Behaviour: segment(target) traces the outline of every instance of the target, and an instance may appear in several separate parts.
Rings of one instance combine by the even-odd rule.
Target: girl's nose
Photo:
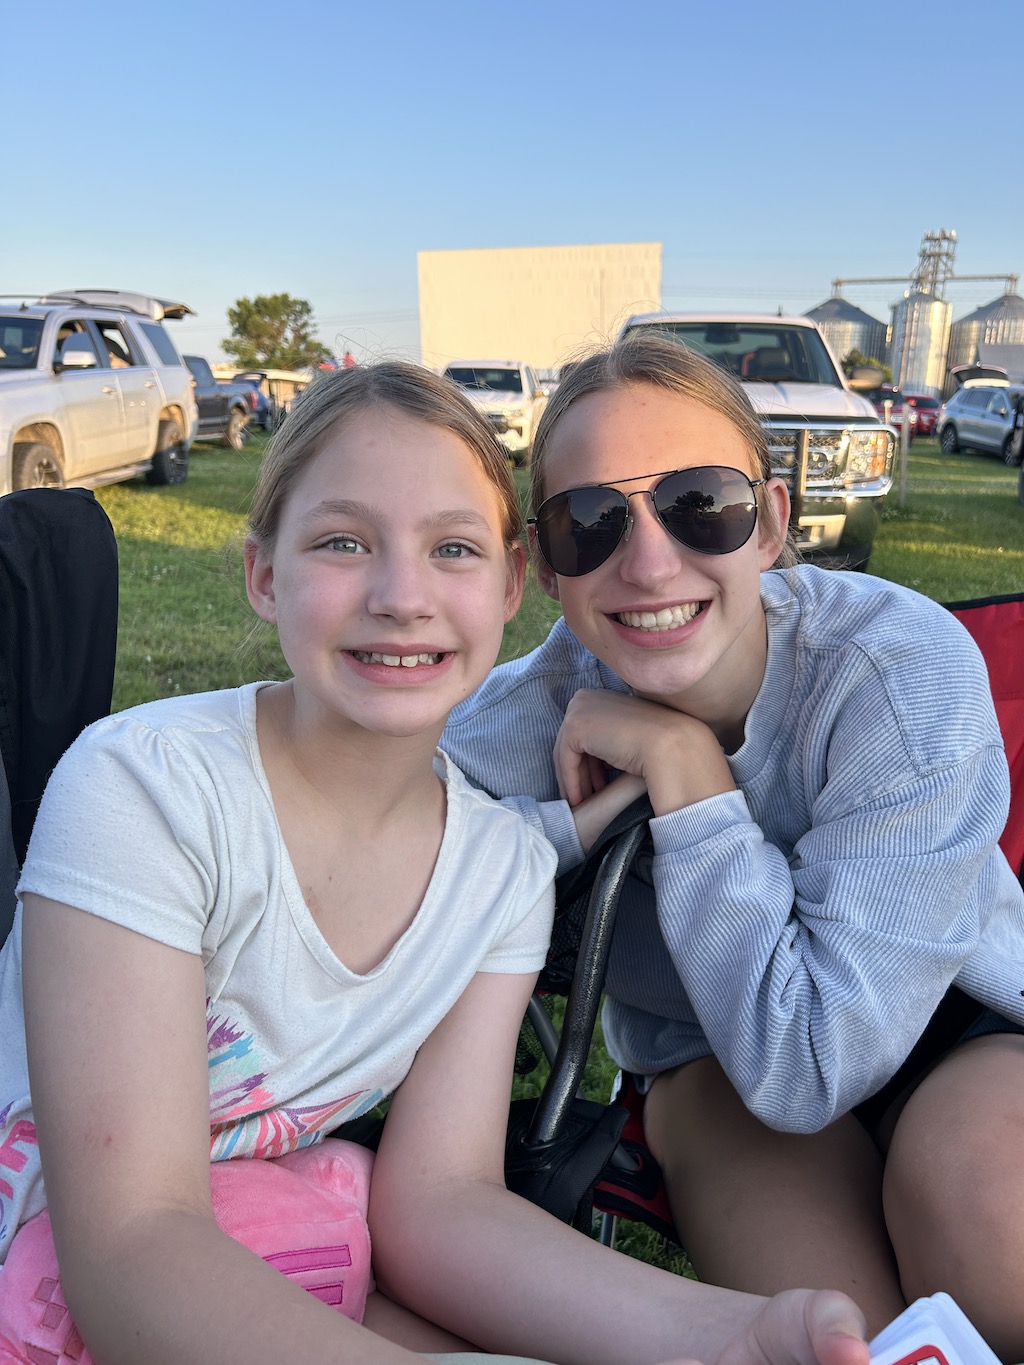
[[[649,494],[642,492],[629,499],[629,519],[623,541],[618,550],[619,572],[622,578],[639,586],[650,587],[660,585],[679,572],[681,562],[682,548],[668,532],[658,517]]]
[[[431,586],[430,567],[417,556],[384,556],[379,560],[368,592],[367,607],[371,614],[403,622],[431,616],[435,613],[435,601]]]

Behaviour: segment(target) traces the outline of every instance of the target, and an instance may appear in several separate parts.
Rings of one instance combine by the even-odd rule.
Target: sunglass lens
[[[582,576],[596,569],[610,557],[621,539],[625,525],[628,505],[623,495],[614,489],[596,486],[571,490],[554,495],[542,504],[537,516],[537,532],[541,550],[548,564],[557,575],[568,577]]]
[[[704,554],[728,554],[740,548],[749,540],[756,522],[756,501],[750,481],[739,471],[726,467],[708,466],[679,471],[662,479],[655,489],[654,500],[656,510],[663,523],[676,540],[691,549]]]

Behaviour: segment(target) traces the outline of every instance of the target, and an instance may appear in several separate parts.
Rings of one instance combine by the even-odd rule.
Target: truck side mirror
[[[858,393],[866,392],[879,387],[885,381],[883,371],[879,368],[872,366],[855,366],[847,381],[851,390]]]

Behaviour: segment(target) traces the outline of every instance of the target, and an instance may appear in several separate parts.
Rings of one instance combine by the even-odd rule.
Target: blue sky
[[[892,0],[889,6],[708,0],[527,0],[276,4],[53,0],[47,5],[14,2],[3,17],[6,189],[0,221],[0,291],[93,287],[125,288],[188,301],[199,317],[174,327],[179,347],[219,358],[228,307],[241,296],[284,291],[312,302],[322,339],[338,353],[418,355],[416,251],[634,241],[662,242],[664,305],[802,312],[829,297],[833,277],[909,275],[926,231],[956,229],[958,274],[1024,273],[1024,178],[1015,146],[1024,120],[1020,0],[990,0],[977,24],[961,0]],[[1003,292],[994,281],[950,285],[954,318]],[[849,286],[849,300],[885,320],[899,285]]]

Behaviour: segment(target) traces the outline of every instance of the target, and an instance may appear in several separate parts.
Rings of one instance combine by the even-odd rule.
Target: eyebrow
[[[325,517],[342,516],[379,524],[386,518],[381,506],[357,500],[339,499],[328,499],[318,504],[300,519],[303,524],[314,524]],[[488,531],[493,530],[486,517],[474,508],[449,508],[425,515],[416,524],[415,529],[420,530],[448,526],[461,526]]]

